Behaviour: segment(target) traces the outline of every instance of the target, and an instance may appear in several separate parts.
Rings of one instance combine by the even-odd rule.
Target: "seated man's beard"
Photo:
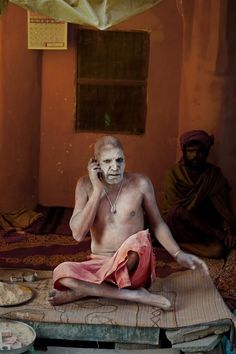
[[[184,159],[185,163],[185,164],[189,169],[197,171],[203,171],[205,169],[206,165],[206,161],[204,159],[203,161],[198,159],[194,159],[190,161],[186,159]]]

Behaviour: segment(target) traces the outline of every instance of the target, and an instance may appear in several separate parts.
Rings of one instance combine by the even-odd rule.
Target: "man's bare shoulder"
[[[92,184],[89,178],[89,176],[85,175],[87,176],[83,176],[78,179],[77,184],[77,189],[81,190],[81,189],[87,192],[88,193],[90,192],[92,188]]]
[[[142,189],[144,189],[148,188],[151,184],[151,182],[148,176],[145,175],[140,173],[128,173],[126,174],[128,182],[132,182],[132,185],[136,186]]]

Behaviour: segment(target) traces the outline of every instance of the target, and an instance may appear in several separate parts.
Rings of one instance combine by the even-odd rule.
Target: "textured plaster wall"
[[[236,180],[235,176],[236,164],[236,141],[235,137],[236,123],[236,74],[235,70],[236,54],[236,40],[235,29],[236,3],[234,0],[211,0],[205,1],[199,0],[193,1],[183,0],[183,67],[181,80],[179,126],[179,134],[187,130],[194,129],[204,129],[215,136],[215,143],[211,150],[209,159],[221,167],[232,188],[232,199],[233,207],[236,211]],[[177,148],[177,156],[179,156],[179,151]]]
[[[215,134],[215,144],[211,152],[210,159],[221,166],[232,187],[232,196],[234,208],[236,204],[236,180],[234,171],[236,167],[236,141],[235,137],[236,121],[236,54],[236,40],[234,19],[236,14],[236,2],[232,0],[186,0],[180,1],[166,0],[151,9],[113,28],[125,30],[141,29],[150,31],[150,57],[148,87],[148,106],[145,135],[141,136],[127,135],[118,135],[126,149],[128,170],[142,172],[150,176],[160,203],[162,199],[163,179],[167,168],[171,167],[179,157],[178,136],[187,129],[205,129],[209,132]],[[32,207],[38,202],[48,205],[59,205],[72,206],[74,202],[74,191],[77,178],[86,173],[88,159],[92,156],[93,142],[103,134],[87,133],[74,133],[76,87],[77,25],[69,25],[69,43],[67,51],[37,51],[27,50],[26,11],[16,5],[10,4],[5,14],[0,19],[0,165],[1,169],[0,182],[0,208],[5,211],[15,209],[21,206]],[[176,3],[180,5],[178,11]]]
[[[39,53],[27,50],[27,33],[26,28],[27,22],[26,11],[16,6],[9,6],[4,15],[0,19],[0,140],[0,168],[1,172],[0,177],[0,209],[4,211],[11,211],[23,206],[30,208],[34,206],[38,199],[38,177],[39,155],[39,132],[40,110],[41,100],[40,96],[41,90],[41,57]]]
[[[160,199],[162,195],[162,184],[166,166],[174,162],[176,151],[176,137],[178,129],[178,113],[180,78],[182,54],[182,32],[181,19],[174,0],[165,0],[152,9],[125,22],[114,28],[128,30],[138,29],[150,31],[150,59],[148,85],[148,107],[146,125],[146,131],[143,136],[125,135],[117,135],[124,145],[127,156],[127,170],[145,173],[151,178]],[[86,173],[87,163],[93,152],[92,145],[102,134],[88,133],[75,133],[74,128],[76,86],[76,57],[77,45],[76,26],[70,26],[69,39],[69,47],[67,51],[48,52],[44,51],[42,65],[42,101],[40,139],[41,143],[40,158],[39,193],[39,201],[44,204],[51,205],[74,205],[74,191],[76,183],[78,177]]]

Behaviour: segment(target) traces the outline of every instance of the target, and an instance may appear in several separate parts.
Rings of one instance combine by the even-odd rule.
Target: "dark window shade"
[[[121,132],[133,134],[142,134],[145,130],[146,104],[146,92],[149,52],[149,36],[148,32],[134,32],[108,31],[104,32],[84,29],[79,31],[78,58],[78,72],[76,128],[77,131],[92,131]]]

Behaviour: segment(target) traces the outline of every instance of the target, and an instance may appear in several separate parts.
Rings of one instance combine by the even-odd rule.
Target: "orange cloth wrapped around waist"
[[[71,278],[97,284],[100,284],[104,281],[108,281],[114,283],[120,288],[131,287],[131,288],[146,287],[150,285],[156,278],[155,267],[155,259],[148,230],[143,230],[127,238],[113,256],[104,256],[92,255],[90,260],[82,262],[65,262],[58,265],[54,270],[53,274],[54,288],[61,290],[65,290],[65,287],[60,283],[60,279],[65,278]],[[129,274],[126,264],[129,251],[133,251],[139,254],[139,262],[135,271]]]

